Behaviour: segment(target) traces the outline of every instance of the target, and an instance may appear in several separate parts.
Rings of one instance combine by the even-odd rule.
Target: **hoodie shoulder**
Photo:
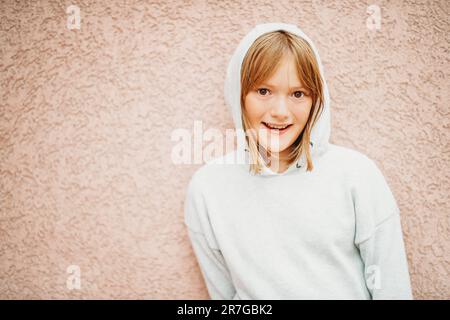
[[[329,153],[332,158],[342,164],[347,164],[354,169],[364,167],[371,164],[374,161],[362,152],[352,148],[333,144],[330,144],[330,151]]]
[[[356,186],[363,184],[372,183],[373,180],[377,180],[384,177],[376,161],[371,158],[362,152],[349,147],[339,146],[334,144],[330,146],[330,152],[328,152],[328,161],[326,161],[330,169],[334,171],[337,169],[339,176],[348,181],[351,185]]]
[[[222,176],[234,168],[236,168],[237,160],[237,151],[235,150],[224,155],[216,157],[210,160],[195,170],[191,178],[191,181],[195,180],[195,182],[199,187],[202,185],[210,185],[217,180],[221,176]]]

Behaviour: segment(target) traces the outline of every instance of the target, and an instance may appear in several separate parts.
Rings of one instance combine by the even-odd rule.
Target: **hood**
[[[240,100],[241,89],[240,84],[240,75],[242,62],[249,48],[258,37],[269,32],[279,30],[284,30],[292,33],[306,40],[312,48],[316,58],[323,81],[324,105],[323,111],[312,130],[310,142],[311,148],[311,154],[313,163],[317,157],[327,151],[329,145],[330,127],[330,112],[329,108],[330,100],[328,87],[324,76],[322,63],[316,47],[306,34],[299,28],[296,25],[283,23],[265,23],[256,25],[241,41],[231,57],[227,70],[224,88],[224,93],[225,101],[231,111],[237,135],[237,151],[238,159],[242,159],[249,167],[249,150],[242,125],[242,118]],[[263,169],[260,175],[283,175],[293,171],[301,170],[306,172],[306,157],[304,152],[297,162],[294,162],[287,170],[282,173],[274,172],[263,164]]]

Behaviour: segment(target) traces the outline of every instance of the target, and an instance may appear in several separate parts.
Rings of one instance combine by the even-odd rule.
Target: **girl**
[[[374,161],[358,151],[330,143],[330,99],[319,55],[312,41],[295,25],[280,23],[259,24],[245,36],[234,53],[228,66],[225,87],[225,99],[231,110],[236,130],[246,132],[245,139],[240,139],[236,150],[204,165],[195,172],[189,183],[185,203],[184,219],[193,248],[209,293],[212,299],[412,299],[412,295],[398,207],[390,188]]]

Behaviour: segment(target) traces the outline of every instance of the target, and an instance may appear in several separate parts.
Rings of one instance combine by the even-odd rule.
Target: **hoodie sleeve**
[[[214,300],[230,300],[236,297],[236,292],[233,284],[223,256],[213,233],[203,198],[194,175],[189,184],[185,201],[184,210],[184,221],[187,228],[188,235],[197,260],[210,297]]]
[[[363,170],[360,172],[357,187],[353,189],[353,197],[356,219],[355,244],[358,248],[364,265],[366,285],[371,294],[373,300],[408,300],[413,299],[402,231],[399,208],[393,195],[383,175],[373,160],[367,158]]]

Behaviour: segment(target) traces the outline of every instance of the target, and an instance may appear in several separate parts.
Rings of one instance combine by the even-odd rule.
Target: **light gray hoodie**
[[[184,219],[192,246],[209,293],[212,299],[412,299],[412,294],[398,206],[385,178],[373,160],[358,151],[330,143],[330,99],[321,61],[314,43],[295,25],[280,23],[267,23],[258,25],[247,34],[239,44],[228,65],[225,87],[225,100],[231,110],[236,130],[242,130],[240,99],[240,70],[243,59],[251,44],[262,34],[276,30],[286,30],[306,39],[313,49],[324,81],[324,110],[311,133],[311,153],[314,169],[306,172],[306,159],[304,155],[283,173],[276,173],[265,167],[261,174],[250,174],[248,147],[245,139],[240,139],[236,150],[205,164],[196,171],[189,182],[184,207]]]

